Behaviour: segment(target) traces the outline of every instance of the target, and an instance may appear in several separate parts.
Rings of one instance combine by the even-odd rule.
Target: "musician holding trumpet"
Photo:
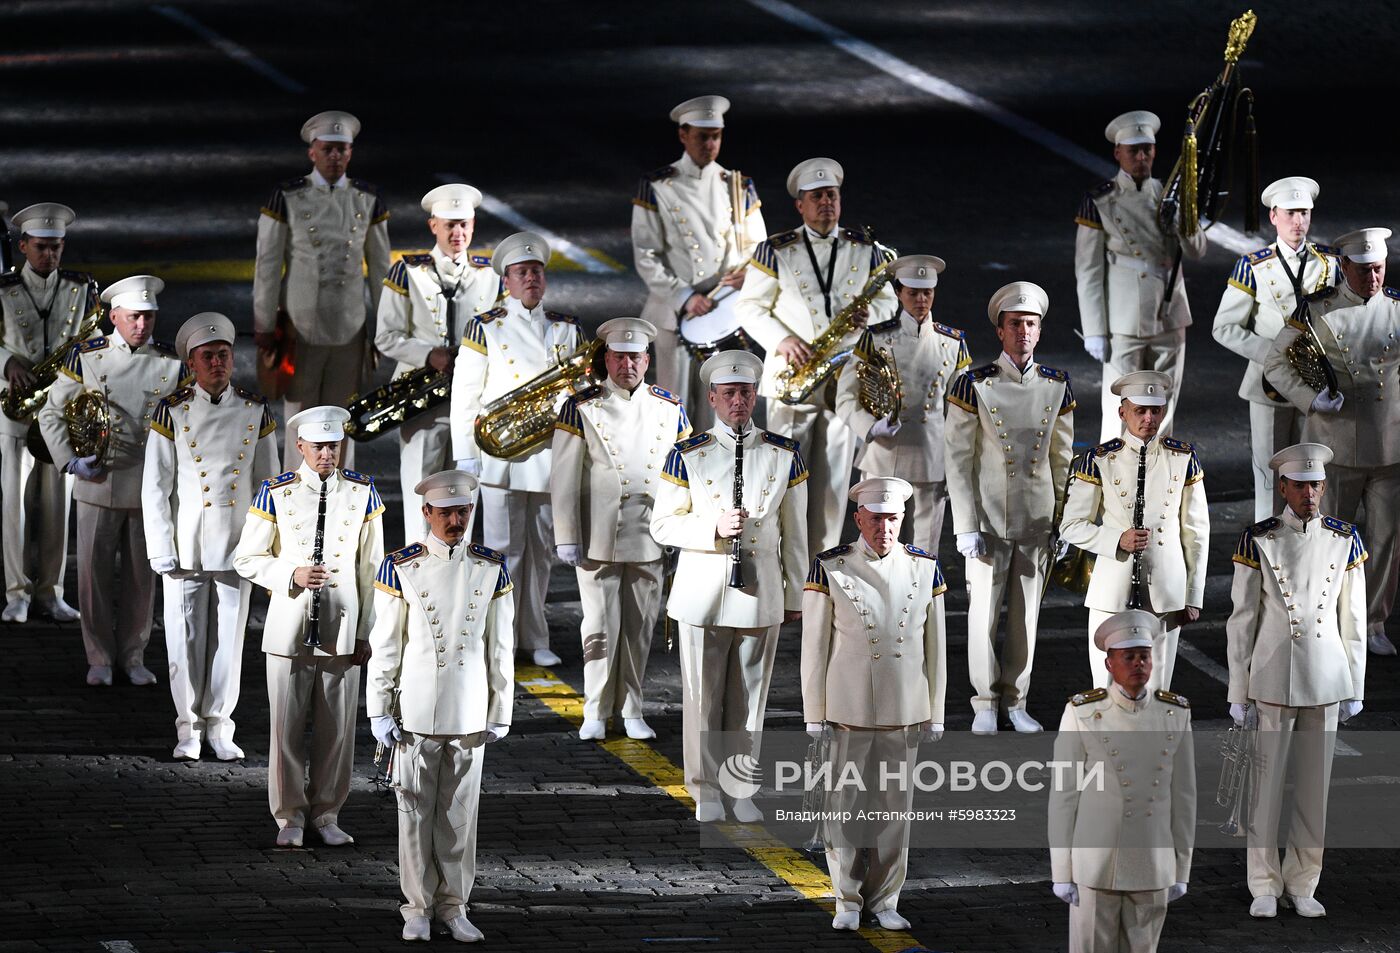
[[[279,827],[277,846],[302,846],[304,828],[310,821],[327,847],[353,843],[353,838],[338,826],[339,812],[349,794],[359,693],[359,668],[370,656],[369,636],[373,615],[372,586],[383,556],[382,501],[371,477],[335,467],[349,414],[341,407],[324,406],[305,409],[286,422],[301,460],[297,468],[264,481],[246,515],[233,563],[238,574],[269,591],[270,600],[261,645],[266,655],[271,734],[268,776],[270,809]],[[305,738],[308,716],[312,727],[309,774]]]

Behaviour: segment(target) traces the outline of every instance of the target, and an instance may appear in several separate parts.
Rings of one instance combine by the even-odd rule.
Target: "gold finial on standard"
[[[1257,21],[1257,17],[1252,10],[1248,10],[1232,22],[1228,32],[1224,58],[1226,62],[1232,64],[1237,62],[1244,51],[1246,45],[1251,36]]]

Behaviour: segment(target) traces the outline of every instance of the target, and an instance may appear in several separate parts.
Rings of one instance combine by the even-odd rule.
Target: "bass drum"
[[[734,288],[726,288],[713,295],[714,307],[704,315],[680,318],[679,332],[683,344],[697,362],[703,362],[718,351],[733,349],[751,350],[751,342],[742,329],[737,314],[737,294]]]

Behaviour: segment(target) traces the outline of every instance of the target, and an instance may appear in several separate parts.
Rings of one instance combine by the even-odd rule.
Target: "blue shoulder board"
[[[605,394],[605,389],[600,385],[595,384],[575,394],[573,398],[576,404],[581,404]]]
[[[1271,246],[1269,246],[1249,254],[1244,257],[1251,264],[1255,264],[1269,259],[1275,256],[1277,250]]]
[[[911,555],[918,557],[929,559],[936,559],[933,555],[921,548],[912,544],[905,544],[905,550]]]
[[[869,325],[866,330],[871,333],[878,334],[899,329],[901,319],[899,314],[892,318],[874,325]]]
[[[793,230],[769,236],[767,240],[773,249],[779,249],[792,244],[799,240],[801,233],[797,230]]]
[[[1092,455],[1099,456],[1122,449],[1124,443],[1121,438],[1114,438],[1106,442],[1096,446],[1090,451]]]
[[[579,323],[576,316],[554,311],[545,311],[545,315],[548,320],[555,322],[563,322],[575,325]]]
[[[1340,535],[1350,537],[1354,531],[1353,525],[1347,522],[1331,516],[1324,516],[1322,522],[1325,527]]]
[[[431,254],[406,254],[402,256],[402,260],[405,265],[411,267],[433,267],[434,263]]]
[[[341,469],[341,475],[345,478],[351,481],[366,485],[373,485],[373,478],[360,472],[347,469]]]
[[[299,478],[296,471],[287,471],[268,480],[267,483],[270,488],[275,488],[296,482]]]
[[[310,179],[306,176],[299,176],[280,183],[278,187],[281,191],[286,192],[294,191],[310,186]]]
[[[74,350],[81,353],[86,353],[107,348],[110,344],[110,339],[104,335],[100,337],[86,340],[79,343]]]
[[[1323,301],[1333,296],[1336,292],[1336,286],[1330,286],[1310,293],[1305,296],[1305,300],[1309,302],[1318,302]]]
[[[798,451],[798,443],[790,438],[776,434],[766,430],[761,433],[763,441],[794,453]]]
[[[1113,190],[1115,186],[1115,179],[1109,179],[1089,190],[1088,195],[1093,198],[1097,198],[1107,194]]]
[[[646,174],[646,178],[652,181],[660,181],[672,177],[678,173],[673,165],[668,164],[652,171]]]
[[[1341,253],[1339,248],[1334,246],[1317,243],[1313,243],[1313,246],[1317,252],[1323,255],[1334,257],[1340,257]]]
[[[816,559],[819,560],[844,555],[850,552],[852,548],[850,544],[842,544],[816,554]]]
[[[713,439],[711,434],[707,432],[687,439],[679,442],[674,445],[676,450],[683,453],[705,445]]]
[[[505,555],[493,549],[477,544],[471,544],[469,548],[470,552],[478,556],[503,564],[505,563],[506,559]]]
[[[153,348],[166,356],[174,358],[178,358],[178,353],[173,345],[167,342],[152,339],[147,343]]]
[[[426,550],[423,544],[416,542],[388,554],[385,558],[394,563],[401,563],[417,557],[423,554]]]
[[[1248,527],[1247,532],[1254,536],[1262,535],[1277,528],[1281,524],[1281,520],[1277,517],[1270,517]]]
[[[652,385],[648,390],[652,395],[677,405],[681,403],[680,398],[674,394],[656,385]]]
[[[1169,437],[1163,437],[1161,440],[1162,446],[1170,450],[1181,453],[1190,453],[1194,451],[1193,445],[1188,442]]]
[[[476,316],[476,320],[482,323],[488,323],[496,319],[503,317],[508,313],[506,308],[502,307],[497,307]]]
[[[85,284],[93,280],[88,273],[74,270],[64,269],[59,269],[59,274],[61,279],[68,280],[77,283]]]
[[[869,226],[862,226],[858,229],[842,228],[842,237],[856,244],[873,244],[874,240],[872,231]]]
[[[352,179],[350,183],[353,187],[360,191],[375,195],[378,195],[379,190],[377,186],[363,179]]]
[[[975,382],[988,378],[997,376],[1000,372],[998,366],[994,363],[967,372]]]
[[[1054,380],[1064,382],[1069,380],[1069,375],[1064,371],[1041,364],[1037,364],[1037,368],[1041,376]]]
[[[491,256],[488,254],[473,254],[469,256],[471,264],[478,267],[489,267],[491,264]]]
[[[956,340],[963,340],[965,335],[962,330],[936,322],[933,322],[931,326],[938,332]]]
[[[1389,286],[1384,286],[1383,291],[1386,296],[1394,300],[1400,300],[1400,290],[1398,290]]]
[[[0,274],[0,287],[6,287],[18,283],[22,280],[20,271],[16,269]]]
[[[256,403],[267,403],[266,398],[262,395],[258,393],[244,388],[235,384],[233,387],[234,392],[243,399],[252,401]]]

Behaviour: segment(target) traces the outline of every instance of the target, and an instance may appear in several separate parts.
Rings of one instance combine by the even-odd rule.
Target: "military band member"
[[[429,191],[420,201],[436,243],[427,255],[407,255],[393,265],[382,284],[391,294],[380,295],[374,344],[381,353],[397,362],[395,378],[426,367],[439,374],[451,375],[458,345],[468,321],[495,305],[501,281],[490,265],[490,256],[470,254],[480,190],[466,184],[448,184]],[[454,463],[451,454],[450,408],[446,402],[407,419],[400,427],[400,469],[406,542],[422,535],[421,502],[411,488],[426,475],[438,472]]]
[[[832,731],[833,777],[845,777],[853,764],[867,791],[852,795],[854,785],[836,792],[841,804],[826,803],[825,810],[859,809],[903,815],[904,819],[870,825],[838,826],[828,830],[827,855],[836,907],[834,929],[859,930],[862,910],[874,913],[883,929],[909,929],[910,922],[897,912],[900,891],[906,877],[913,785],[877,784],[878,778],[907,777],[922,735],[936,741],[943,733],[946,673],[945,583],[937,557],[914,545],[899,545],[899,530],[913,486],[898,477],[864,479],[850,490],[860,538],[816,556],[804,590],[801,670],[804,716],[809,733]]]
[[[1338,518],[1352,523],[1362,505],[1372,558],[1367,578],[1368,649],[1374,654],[1393,655],[1397,652],[1384,630],[1394,606],[1400,562],[1400,394],[1394,386],[1400,362],[1397,334],[1400,330],[1400,290],[1385,286],[1388,228],[1367,228],[1337,238],[1342,282],[1308,297],[1311,324],[1323,354],[1337,375],[1338,393],[1310,386],[1290,360],[1289,349],[1308,329],[1294,319],[1276,337],[1265,362],[1265,376],[1305,417],[1303,439],[1329,446],[1335,455],[1326,485],[1323,509]]]
[[[1164,633],[1154,640],[1151,689],[1170,688],[1181,625],[1196,621],[1203,606],[1210,530],[1203,469],[1191,443],[1158,435],[1170,396],[1171,378],[1160,371],[1137,371],[1115,380],[1111,390],[1122,399],[1119,411],[1125,434],[1091,449],[1083,456],[1072,475],[1059,531],[1060,538],[1097,556],[1084,602],[1089,609],[1089,677],[1104,680],[1104,654],[1095,647],[1094,635],[1109,616],[1127,608],[1133,585],[1135,553],[1138,562],[1141,607],[1162,619]],[[1146,458],[1141,529],[1135,529],[1139,465]]]
[[[152,624],[155,579],[149,565],[141,513],[145,449],[149,427],[159,402],[180,386],[187,371],[171,346],[152,340],[157,318],[157,296],[165,286],[159,278],[142,275],[120,280],[101,292],[116,333],[87,339],[72,349],[37,418],[56,467],[75,476],[78,581],[83,637],[88,663],[87,684],[97,686],[111,685],[113,665],[122,667],[134,685],[153,685],[158,679],[142,663]],[[111,423],[106,449],[79,457],[71,441],[64,413],[66,405],[84,391],[105,395]]]
[[[511,581],[501,554],[466,540],[477,483],[471,475],[450,470],[430,475],[414,487],[429,531],[421,540],[385,556],[374,583],[375,612],[368,677],[367,709],[375,739],[396,750],[400,883],[404,894],[402,940],[430,940],[430,917],[435,914],[457,941],[474,942],[484,937],[465,915],[475,876],[476,834],[484,745],[507,735],[512,716],[514,661]]]
[[[504,553],[513,579],[517,651],[530,653],[536,666],[557,665],[560,659],[550,648],[544,608],[549,572],[555,554],[549,488],[552,454],[549,440],[509,459],[493,456],[478,445],[473,427],[484,407],[566,360],[583,344],[577,318],[543,308],[550,248],[541,235],[519,231],[503,240],[492,255],[492,267],[502,278],[509,296],[504,304],[469,320],[456,358],[451,403],[452,452],[459,468],[479,478],[485,545]]]
[[[1270,462],[1286,505],[1281,514],[1247,528],[1234,555],[1233,610],[1227,625],[1230,713],[1238,724],[1255,723],[1256,766],[1250,780],[1258,787],[1248,820],[1247,871],[1252,917],[1274,918],[1280,898],[1304,917],[1325,917],[1325,908],[1313,897],[1322,869],[1329,784],[1337,726],[1362,710],[1366,670],[1365,547],[1355,526],[1321,512],[1332,451],[1321,444],[1305,443],[1282,449]],[[1278,828],[1290,760],[1293,768],[1292,808],[1282,867],[1278,855]]]
[[[1110,684],[1074,695],[1065,707],[1055,744],[1055,762],[1074,764],[1082,771],[1103,770],[1105,784],[1076,784],[1073,771],[1051,789],[1049,828],[1053,892],[1070,906],[1069,953],[1155,953],[1169,904],[1186,895],[1194,846],[1196,791],[1189,701],[1169,691],[1149,689],[1155,640],[1162,636],[1159,621],[1149,612],[1129,610],[1110,616],[1095,634],[1096,647],[1105,652]]]
[[[757,758],[780,624],[800,617],[802,584],[807,563],[807,471],[796,442],[753,426],[751,421],[764,364],[749,351],[722,351],[707,360],[700,371],[718,422],[708,432],[677,443],[669,453],[649,527],[658,544],[681,549],[674,586],[667,605],[668,616],[679,624],[683,691],[684,779],[702,823],[723,820],[727,813],[717,781],[719,765],[740,752]],[[760,821],[764,815],[749,797],[732,800],[733,817],[744,824]],[[743,434],[743,507],[734,508],[736,440]],[[737,552],[742,579],[732,578],[732,560]]]
[[[377,309],[390,260],[387,210],[373,185],[346,175],[361,122],[347,112],[327,111],[308,119],[300,131],[313,167],[311,173],[291,179],[277,186],[259,216],[253,294],[255,336],[261,357],[276,352],[279,310],[287,314],[295,341],[295,371],[284,398],[284,416],[289,419],[305,407],[321,404],[344,405],[359,388],[367,353],[364,296],[366,271],[372,309]],[[295,436],[288,428],[284,459],[296,459]],[[347,463],[351,462],[352,448],[347,446]]]
[[[1151,112],[1135,111],[1118,116],[1104,130],[1120,169],[1115,176],[1084,195],[1075,220],[1077,225],[1075,267],[1080,315],[1086,351],[1103,365],[1101,443],[1119,435],[1118,399],[1109,388],[1120,375],[1147,368],[1167,373],[1174,382],[1161,433],[1170,435],[1184,367],[1185,328],[1192,323],[1182,270],[1171,289],[1167,289],[1177,251],[1194,260],[1202,257],[1206,249],[1205,231],[1198,229],[1191,238],[1162,234],[1156,219],[1164,184],[1152,175],[1159,118]]]
[[[1055,513],[1063,500],[1072,451],[1074,398],[1067,373],[1035,362],[1034,355],[1049,302],[1045,290],[1031,282],[1019,281],[1002,286],[992,297],[986,310],[1004,350],[995,363],[963,373],[949,394],[946,427],[946,470],[958,550],[965,558],[969,591],[968,636],[969,675],[973,686],[974,734],[995,734],[1000,705],[1018,732],[1038,732],[1042,727],[1025,709],[1034,659],[1039,609],[1051,555]],[[1007,629],[999,663],[994,650],[998,618],[1004,595],[1007,599]]]
[[[246,516],[233,564],[239,575],[268,590],[270,601],[263,632],[262,650],[266,654],[271,733],[268,776],[270,810],[279,828],[277,846],[300,847],[308,821],[328,847],[354,843],[337,822],[350,788],[361,665],[370,657],[369,636],[373,619],[372,586],[383,555],[382,501],[371,477],[336,466],[349,414],[341,407],[324,406],[303,410],[286,423],[295,436],[298,467],[263,482]],[[312,723],[309,768],[306,747],[307,717]],[[314,611],[318,620],[313,640],[309,620]],[[317,537],[321,536],[321,561],[316,563]]]
[[[176,352],[192,371],[194,382],[175,391],[157,405],[146,447],[141,495],[144,536],[151,569],[163,578],[165,637],[177,730],[176,760],[199,760],[203,739],[221,761],[244,757],[234,740],[235,726],[232,716],[239,697],[243,645],[251,585],[233,569],[233,555],[255,487],[278,472],[276,425],[264,397],[231,384],[236,336],[232,321],[220,314],[206,311],[187,320],[176,335]]]
[[[895,252],[874,240],[869,229],[841,228],[841,187],[846,175],[836,159],[807,159],[788,173],[787,189],[802,220],[801,227],[769,237],[755,246],[737,308],[745,330],[768,353],[759,394],[768,398],[768,428],[799,443],[813,470],[806,539],[813,553],[837,545],[846,516],[846,488],[850,485],[856,438],[817,389],[805,404],[786,404],[778,399],[778,376],[791,365],[801,364],[812,356],[812,343],[851,302],[895,257]],[[885,286],[858,321],[880,323],[893,316],[899,307],[892,290]],[[859,333],[848,336],[854,346]]]
[[[1261,520],[1277,512],[1281,503],[1269,463],[1275,452],[1300,437],[1303,416],[1264,379],[1263,363],[1275,338],[1307,295],[1334,285],[1339,278],[1335,248],[1307,240],[1319,185],[1307,177],[1289,177],[1272,182],[1261,194],[1278,237],[1272,244],[1237,260],[1214,319],[1213,334],[1218,342],[1249,361],[1238,395],[1249,403],[1252,463],[1255,480],[1255,520]]]
[[[578,736],[584,740],[604,738],[608,719],[620,715],[627,735],[637,740],[656,737],[643,715],[643,685],[654,625],[661,605],[663,551],[649,533],[654,501],[670,446],[690,436],[691,426],[679,398],[662,388],[645,384],[649,347],[658,330],[647,321],[623,317],[604,322],[597,334],[605,343],[606,380],[567,399],[560,408],[552,445],[551,497],[557,553],[561,561],[576,568],[583,613],[581,630],[584,665],[584,720]]]
[[[895,472],[913,485],[913,516],[903,523],[903,537],[936,554],[948,498],[944,464],[946,396],[959,376],[971,362],[962,331],[933,321],[930,316],[939,274],[946,268],[943,259],[926,255],[907,255],[888,266],[895,277],[891,284],[901,305],[895,318],[868,327],[857,343],[850,366],[844,369],[838,381],[836,412],[865,444],[855,460],[864,480]],[[900,409],[878,420],[861,404],[860,364],[885,361],[893,368],[902,386]]]
[[[737,215],[741,227],[736,233],[732,174],[718,164],[729,101],[722,96],[702,96],[685,101],[671,110],[670,119],[677,123],[683,156],[643,177],[633,202],[631,232],[636,270],[648,286],[648,297],[640,316],[656,326],[656,380],[700,413],[699,425],[709,427],[709,407],[699,396],[698,362],[682,344],[678,329],[685,320],[709,313],[724,298],[737,292],[745,283],[746,265],[756,243],[767,234],[759,199],[750,176],[742,176],[742,206]]]
[[[17,395],[32,393],[37,386],[31,370],[76,334],[83,322],[97,311],[96,284],[88,274],[60,269],[66,232],[76,216],[71,208],[55,203],[42,203],[25,208],[13,216],[24,264],[0,277],[0,367],[8,389]],[[80,614],[63,599],[69,502],[74,478],[53,466],[39,465],[25,444],[30,421],[15,421],[0,413],[0,493],[7,502],[2,531],[6,602],[0,621],[22,623],[27,621],[31,605],[58,622],[75,622]],[[31,578],[28,551],[32,545],[35,574]]]

